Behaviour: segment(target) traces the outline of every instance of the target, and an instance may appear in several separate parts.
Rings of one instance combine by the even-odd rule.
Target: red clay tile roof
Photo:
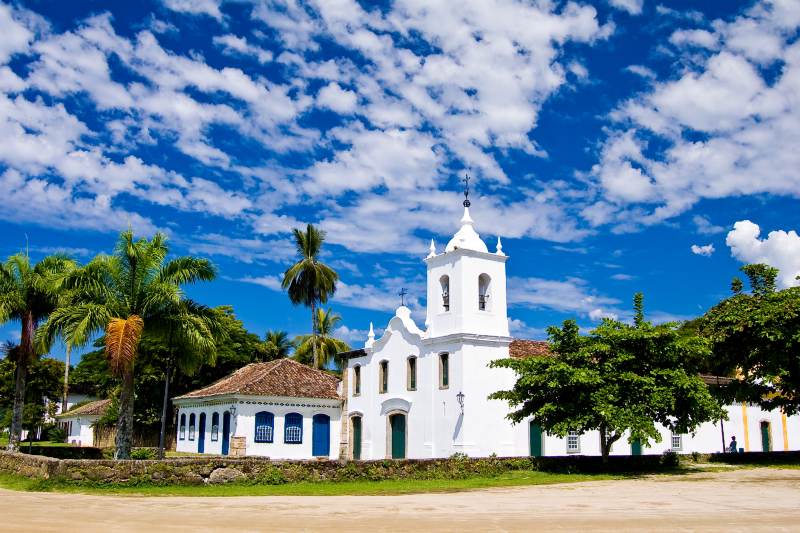
[[[509,354],[511,358],[523,358],[535,356],[546,356],[551,355],[548,341],[542,341],[519,339],[514,339],[509,346]]]
[[[340,380],[334,376],[307,366],[286,357],[271,362],[250,364],[208,386],[181,396],[176,399],[206,397],[232,394],[266,396],[314,398],[340,399],[336,388]]]
[[[73,408],[65,413],[58,415],[57,418],[65,417],[84,416],[96,415],[103,416],[111,404],[111,399],[104,399],[87,403]]]

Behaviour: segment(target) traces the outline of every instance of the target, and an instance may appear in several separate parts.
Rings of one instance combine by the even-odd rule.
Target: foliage
[[[562,327],[549,327],[552,355],[519,359],[506,359],[495,361],[492,366],[513,369],[518,376],[514,389],[493,393],[490,398],[508,401],[516,409],[507,416],[516,423],[530,417],[547,432],[564,437],[571,431],[585,432],[595,430],[600,431],[602,456],[607,457],[612,444],[628,432],[630,443],[637,439],[643,443],[660,440],[659,424],[679,433],[691,432],[701,423],[722,418],[725,413],[711,395],[698,373],[709,352],[707,340],[681,332],[676,324],[653,325],[644,319],[642,304],[637,295],[635,325],[629,325],[616,320],[606,319],[587,336],[580,336],[577,324],[571,320],[565,321]]]
[[[167,261],[168,248],[165,235],[158,233],[151,239],[135,240],[132,230],[121,233],[113,256],[100,255],[65,277],[64,286],[70,293],[71,299],[53,311],[37,337],[42,345],[50,346],[58,334],[74,347],[84,346],[97,334],[106,334],[106,355],[114,372],[121,377],[119,414],[116,435],[116,453],[119,458],[128,458],[130,453],[134,413],[134,368],[139,344],[145,336],[164,339],[170,347],[177,342],[183,347],[190,346],[193,352],[214,354],[213,326],[206,320],[206,314],[194,315],[203,308],[184,298],[182,285],[213,279],[216,274],[213,265],[207,260],[191,257],[181,257]]]
[[[336,328],[341,321],[341,317],[330,309],[324,310],[320,308],[317,312],[317,330],[315,334],[301,336],[296,340],[297,348],[294,356],[298,361],[308,365],[312,364],[317,368],[321,368],[335,362],[338,368],[342,367],[341,361],[335,360],[337,354],[350,350],[349,345],[343,341],[333,337]],[[316,352],[316,359],[313,357]]]
[[[157,458],[157,450],[153,448],[136,448],[132,450],[131,459],[138,460],[153,460]]]
[[[272,330],[266,332],[264,343],[265,362],[287,357],[291,354],[292,350],[296,348],[296,343],[288,337],[288,333],[284,331]]]
[[[319,230],[311,224],[308,224],[305,232],[299,229],[294,229],[293,233],[298,254],[301,258],[285,271],[281,286],[286,290],[292,303],[296,305],[301,304],[310,308],[312,317],[311,334],[317,333],[317,319],[316,306],[327,302],[329,297],[335,293],[339,275],[331,268],[320,261],[319,256],[325,237],[325,232]],[[322,368],[317,352],[317,344],[312,342],[313,362],[315,368]]]
[[[29,366],[22,422],[22,428],[31,431],[44,423],[45,415],[54,415],[56,406],[60,400],[61,382],[64,369],[64,362],[49,358],[41,358],[31,362]],[[15,361],[8,357],[0,360],[0,410],[3,414],[0,421],[1,427],[8,427],[11,421],[15,384]],[[48,406],[52,412],[47,412]]]
[[[736,400],[754,403],[767,410],[780,408],[788,414],[800,413],[800,286],[776,291],[775,280],[779,270],[762,264],[741,267],[748,279],[751,292],[738,291],[709,310],[698,322],[698,331],[710,340],[713,354],[713,372],[737,378],[730,385],[719,390],[719,396],[726,401]]]

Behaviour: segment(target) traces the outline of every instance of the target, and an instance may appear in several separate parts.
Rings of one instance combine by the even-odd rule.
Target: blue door
[[[201,413],[199,417],[198,440],[198,453],[204,453],[204,445],[206,422],[206,417],[205,413]]]
[[[313,430],[312,443],[312,454],[317,457],[324,456],[326,457],[330,455],[330,420],[329,416],[322,414],[318,414],[313,416],[313,422],[312,426]]]
[[[227,411],[225,411],[223,417],[223,424],[222,447],[222,455],[228,455],[229,451],[230,425],[230,413]]]

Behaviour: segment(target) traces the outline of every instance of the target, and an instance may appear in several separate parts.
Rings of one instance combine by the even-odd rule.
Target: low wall
[[[497,475],[514,470],[537,470],[553,472],[587,473],[594,472],[652,472],[677,467],[681,461],[693,462],[719,461],[734,462],[800,462],[800,453],[780,452],[765,454],[741,454],[710,456],[666,454],[662,456],[611,456],[608,464],[603,464],[601,458],[591,456],[499,458],[475,458],[457,457],[446,459],[359,461],[272,461],[267,458],[193,457],[170,458],[161,461],[151,460],[135,460],[125,461],[78,459],[58,459],[0,451],[0,472],[11,473],[37,479],[46,479],[73,484],[124,484],[128,485],[147,484],[180,485],[237,482],[274,485],[303,481],[315,482],[400,479],[453,479],[484,475]]]

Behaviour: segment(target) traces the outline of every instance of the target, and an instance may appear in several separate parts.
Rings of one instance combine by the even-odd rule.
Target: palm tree
[[[15,387],[11,429],[8,445],[8,451],[18,451],[22,427],[22,420],[26,383],[29,366],[41,351],[35,350],[34,337],[38,325],[56,308],[60,287],[60,278],[75,267],[75,262],[63,255],[54,255],[46,257],[35,265],[31,265],[30,259],[27,253],[19,253],[9,257],[5,263],[0,266],[0,324],[13,319],[21,323],[20,351],[16,360]]]
[[[134,390],[134,366],[139,343],[143,335],[158,337],[169,343],[168,329],[175,332],[175,323],[183,324],[185,317],[174,318],[183,298],[182,285],[216,278],[215,268],[208,260],[191,257],[183,257],[166,261],[168,250],[165,236],[159,232],[150,240],[145,239],[135,240],[131,229],[120,234],[114,254],[97,256],[85,266],[66,276],[64,287],[74,294],[68,305],[57,308],[40,330],[42,345],[50,345],[59,333],[73,348],[85,345],[96,335],[103,334],[105,338],[105,351],[111,370],[122,379],[119,401],[119,415],[116,428],[115,459],[130,459],[132,437]],[[209,348],[202,328],[191,328],[194,333],[186,335],[185,340],[192,343],[199,349]]]
[[[349,344],[332,336],[336,328],[341,321],[341,316],[329,310],[317,309],[317,316],[316,320],[317,330],[314,334],[301,336],[296,340],[297,346],[294,357],[305,364],[312,362],[314,367],[319,369],[336,359],[336,354],[350,350]],[[341,362],[336,360],[337,366],[341,367]]]
[[[296,347],[295,342],[288,337],[288,333],[284,331],[274,330],[270,330],[266,332],[264,344],[265,346],[265,360],[270,361],[277,359],[288,357],[293,349]]]
[[[311,335],[317,333],[316,317],[317,318],[316,308],[318,304],[326,303],[329,297],[335,293],[338,274],[331,268],[319,261],[318,257],[325,238],[325,232],[317,229],[312,224],[308,224],[305,233],[300,229],[293,229],[296,247],[301,259],[285,271],[282,283],[282,288],[286,289],[292,303],[296,305],[301,304],[311,309],[312,324]],[[320,368],[316,343],[313,347],[314,366]]]

